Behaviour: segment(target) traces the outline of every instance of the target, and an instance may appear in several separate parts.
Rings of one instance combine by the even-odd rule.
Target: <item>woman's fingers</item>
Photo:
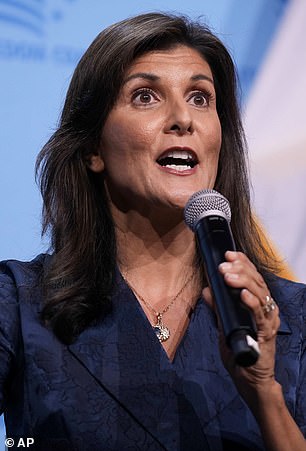
[[[279,311],[262,276],[257,270],[254,264],[250,261],[246,255],[241,252],[229,251],[225,255],[226,261],[219,265],[219,271],[223,276],[226,284],[234,288],[241,288],[241,300],[252,310],[258,329],[259,333],[261,339],[268,340],[276,335],[280,323],[279,316]],[[203,296],[208,304],[215,309],[213,298],[211,291],[208,287],[203,290]]]
[[[275,337],[280,324],[279,313],[278,307],[273,299],[269,290],[262,276],[257,270],[254,264],[248,259],[246,255],[240,252],[234,252],[230,251],[225,254],[226,261],[219,266],[219,270],[224,277],[225,282],[230,286],[237,288],[241,288],[241,299],[250,309],[253,313],[258,331],[258,342],[261,343],[269,341]]]
[[[226,284],[230,286],[241,290],[240,299],[251,311],[256,324],[257,340],[259,345],[260,353],[258,360],[255,364],[247,368],[241,367],[237,364],[232,352],[228,347],[219,320],[218,323],[221,334],[219,335],[221,356],[225,366],[233,378],[241,394],[246,397],[248,396],[248,388],[255,389],[263,384],[270,384],[274,379],[276,336],[280,323],[278,307],[272,298],[271,294],[268,287],[263,278],[254,265],[242,252],[226,252],[226,261],[219,266],[220,272],[223,276]],[[218,313],[214,304],[213,296],[209,288],[203,289],[203,296],[206,302],[213,307],[216,312],[218,319]]]
[[[258,341],[265,340],[269,340],[275,337],[280,324],[279,314],[279,310],[275,302],[272,300],[274,307],[267,313],[264,308],[267,304],[266,300],[262,300],[260,299],[247,289],[243,289],[241,292],[241,299],[253,312],[257,326],[259,331],[263,332],[259,334]],[[272,299],[269,295],[268,298]]]
[[[236,288],[247,288],[256,295],[261,296],[267,294],[268,290],[263,278],[251,261],[241,252],[236,252],[228,251],[225,256],[227,261],[219,265],[219,270],[223,275],[226,282],[229,285]]]

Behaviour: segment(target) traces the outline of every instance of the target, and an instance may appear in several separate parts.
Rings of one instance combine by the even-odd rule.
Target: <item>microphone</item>
[[[203,190],[193,194],[188,201],[184,210],[185,223],[195,233],[209,284],[214,298],[218,314],[227,344],[233,353],[237,365],[244,367],[252,366],[259,358],[259,349],[257,341],[257,328],[251,312],[247,306],[242,302],[240,297],[241,289],[230,287],[226,284],[222,275],[218,269],[219,264],[225,261],[225,252],[230,250],[235,252],[236,248],[230,226],[231,212],[228,200],[216,190]]]

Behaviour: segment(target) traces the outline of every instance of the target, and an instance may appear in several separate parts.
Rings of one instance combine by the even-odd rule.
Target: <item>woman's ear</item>
[[[94,172],[99,173],[103,172],[105,166],[103,160],[99,154],[91,154],[87,156],[86,161],[88,168]]]

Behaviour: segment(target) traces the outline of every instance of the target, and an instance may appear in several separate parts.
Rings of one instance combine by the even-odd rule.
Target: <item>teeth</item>
[[[174,169],[177,171],[184,171],[192,169],[199,163],[193,153],[187,150],[173,149],[162,155],[162,157],[157,160],[157,163],[164,167],[171,168],[169,169]]]
[[[192,156],[189,152],[182,150],[183,151],[175,150],[174,151],[170,151],[170,152],[166,154],[166,157],[173,158],[188,159],[192,159]]]
[[[176,165],[172,164],[170,165],[166,165],[165,167],[177,170],[178,171],[184,171],[191,168],[189,167],[191,166],[185,165]]]

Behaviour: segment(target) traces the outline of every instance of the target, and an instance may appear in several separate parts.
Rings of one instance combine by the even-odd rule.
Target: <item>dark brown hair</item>
[[[109,310],[116,262],[116,248],[114,227],[107,203],[103,184],[97,176],[87,169],[86,157],[97,150],[104,123],[118,96],[127,68],[138,56],[155,49],[168,49],[179,44],[186,45],[198,51],[209,64],[213,74],[217,98],[217,109],[222,129],[222,145],[215,189],[227,197],[232,208],[232,230],[238,248],[247,254],[259,270],[263,271],[272,266],[262,249],[261,241],[251,213],[249,186],[246,162],[246,148],[237,99],[237,86],[236,73],[231,56],[221,41],[204,25],[181,16],[162,13],[147,13],[130,18],[110,26],[99,34],[82,57],[74,72],[67,94],[58,129],[43,148],[38,156],[36,168],[43,198],[43,233],[50,230],[52,257],[44,281],[46,301],[42,315],[62,341],[71,342],[86,326]]]

